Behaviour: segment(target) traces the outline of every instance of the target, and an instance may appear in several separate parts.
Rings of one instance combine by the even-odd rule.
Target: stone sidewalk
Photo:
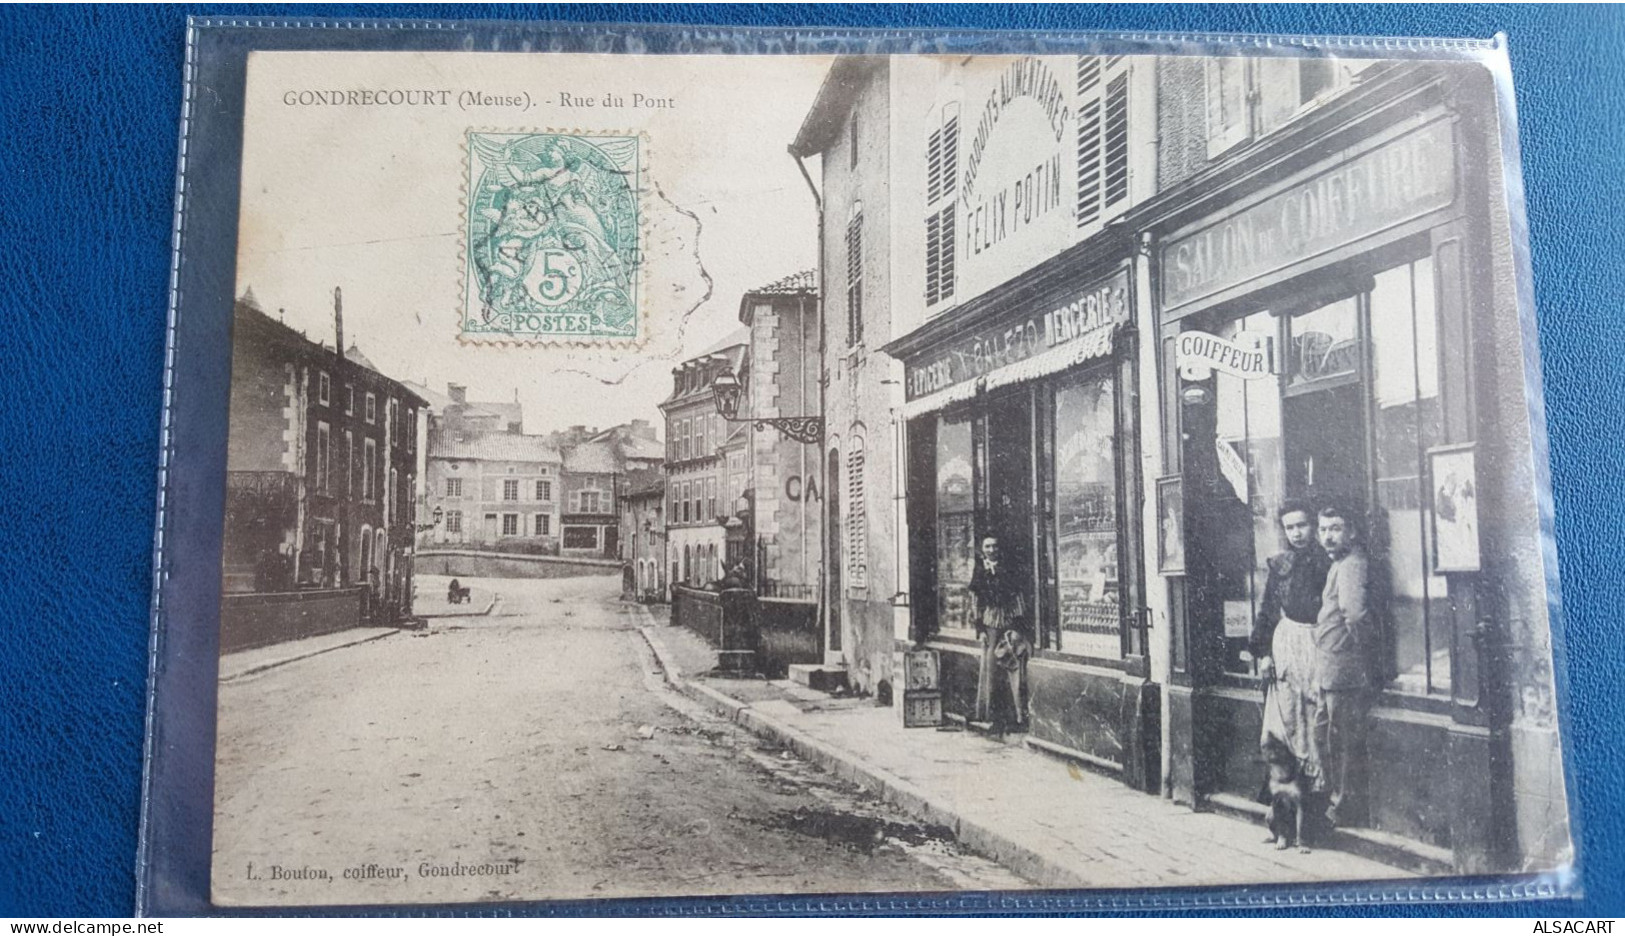
[[[715,665],[715,652],[692,632],[665,624],[640,607],[641,629],[674,687],[757,734],[772,739],[840,777],[859,784],[918,817],[950,828],[961,842],[1046,888],[1108,888],[1391,880],[1414,878],[1407,870],[1337,850],[1277,851],[1259,825],[1211,812],[1198,813],[1162,798],[1142,793],[1059,758],[962,730],[904,729],[897,711],[866,699],[838,698],[787,682],[708,675]]]
[[[227,682],[330,651],[383,638],[399,632],[399,628],[385,627],[357,627],[327,634],[226,654],[220,658],[219,681]]]

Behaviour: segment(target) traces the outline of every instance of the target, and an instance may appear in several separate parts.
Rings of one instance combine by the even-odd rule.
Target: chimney
[[[334,313],[336,337],[336,347],[338,356],[342,362],[345,356],[345,350],[342,308],[342,293],[340,287],[334,286]]]
[[[447,382],[447,394],[454,404],[466,404],[466,385]]]

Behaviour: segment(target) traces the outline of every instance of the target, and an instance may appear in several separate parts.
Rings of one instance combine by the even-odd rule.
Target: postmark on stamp
[[[468,165],[462,338],[473,341],[584,344],[635,342],[642,337],[640,309],[643,207],[641,203],[645,141],[637,135],[551,132],[467,132]]]

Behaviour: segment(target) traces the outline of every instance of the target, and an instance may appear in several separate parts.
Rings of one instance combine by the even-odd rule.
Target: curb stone
[[[368,635],[349,641],[274,660],[219,678],[219,682],[226,683],[242,678],[260,673],[291,663],[307,659],[336,650],[342,649],[389,637],[402,631],[398,628],[381,633]]]
[[[774,741],[841,780],[857,784],[918,820],[949,829],[958,842],[990,858],[1044,888],[1086,888],[1089,882],[1066,864],[960,815],[954,806],[853,753],[813,737],[711,687],[687,679],[672,660],[662,641],[649,625],[641,625],[637,628],[655,655],[667,683],[677,691],[758,736]]]

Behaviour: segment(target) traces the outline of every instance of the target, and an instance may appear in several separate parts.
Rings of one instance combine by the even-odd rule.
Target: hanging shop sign
[[[1214,370],[1245,379],[1257,379],[1270,376],[1275,373],[1273,348],[1275,343],[1270,336],[1261,333],[1241,332],[1232,340],[1197,330],[1187,330],[1179,333],[1176,342],[1176,363],[1181,377],[1187,380],[1206,380]]]
[[[1438,120],[1364,154],[1337,165],[1202,230],[1168,242],[1162,251],[1162,305],[1165,310],[1175,309],[1449,205],[1454,198],[1456,149],[1451,121]]]
[[[939,350],[922,354],[905,366],[906,396],[911,401],[990,374],[1005,367],[1114,327],[1129,320],[1129,275],[1125,268],[1104,282],[1091,286],[1069,301],[1056,306],[1044,313],[966,335]]]

